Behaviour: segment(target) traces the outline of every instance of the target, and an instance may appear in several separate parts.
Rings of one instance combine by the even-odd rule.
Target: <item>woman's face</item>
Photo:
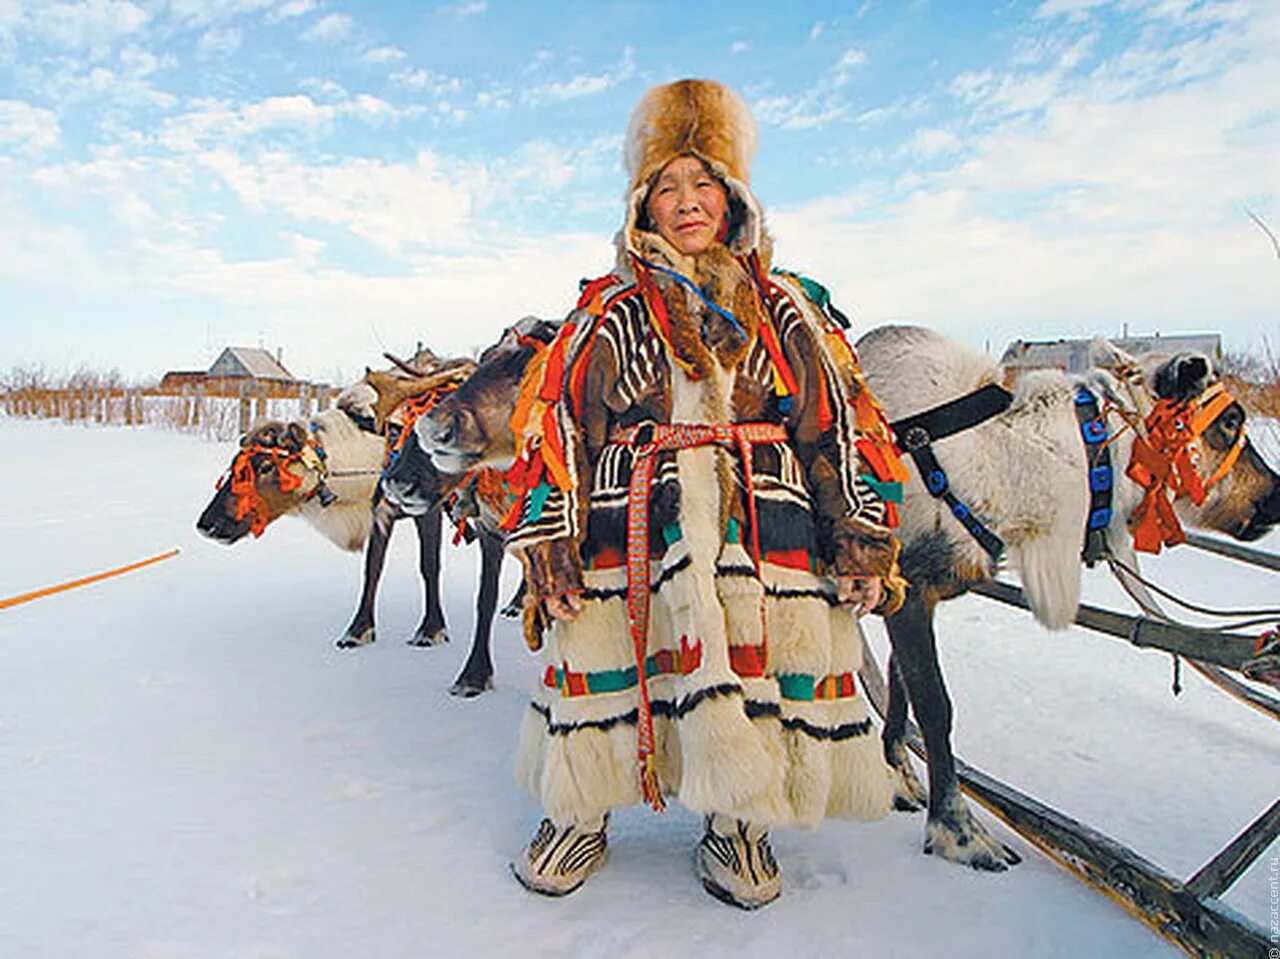
[[[726,216],[728,202],[725,190],[718,179],[711,174],[701,160],[692,156],[681,156],[669,162],[659,173],[647,201],[647,211],[657,230],[669,243],[685,255],[697,255],[708,249],[716,239]]]

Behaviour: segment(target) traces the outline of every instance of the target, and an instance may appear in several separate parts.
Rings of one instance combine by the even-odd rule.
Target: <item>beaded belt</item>
[[[713,445],[721,445],[736,449],[741,457],[749,523],[751,528],[751,551],[758,573],[760,562],[759,534],[752,480],[752,446],[757,443],[785,442],[788,438],[785,427],[774,423],[750,422],[724,425],[685,424],[646,424],[615,432],[610,438],[612,442],[634,447],[634,458],[628,494],[627,545],[627,609],[640,693],[637,722],[639,768],[644,799],[658,812],[664,808],[656,767],[656,750],[651,707],[645,668],[648,634],[650,580],[649,558],[649,498],[657,453]]]

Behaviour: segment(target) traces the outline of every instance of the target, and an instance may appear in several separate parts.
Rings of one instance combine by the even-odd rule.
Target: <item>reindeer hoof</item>
[[[375,630],[372,626],[358,634],[346,633],[335,642],[336,647],[342,649],[352,649],[372,644],[376,639]]]
[[[424,648],[444,645],[450,641],[447,631],[443,628],[430,632],[420,628],[407,642],[407,645]]]
[[[903,765],[892,765],[896,780],[893,805],[895,811],[912,813],[922,811],[928,804],[927,790],[922,784],[908,761],[904,761]]]
[[[449,689],[450,695],[462,698],[474,698],[493,688],[492,677],[487,677],[478,682],[464,677],[460,677]]]
[[[965,808],[963,817],[953,824],[948,824],[938,820],[931,820],[927,825],[924,852],[980,871],[1001,872],[1021,862],[1021,855],[992,836]]]

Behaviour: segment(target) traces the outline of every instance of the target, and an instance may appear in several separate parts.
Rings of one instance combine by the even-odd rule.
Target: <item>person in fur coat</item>
[[[522,464],[541,479],[525,495],[509,545],[522,560],[530,587],[525,634],[545,668],[521,727],[516,777],[542,804],[547,815],[512,871],[529,890],[554,896],[573,892],[605,862],[609,810],[643,800],[660,809],[669,796],[706,817],[695,865],[708,892],[743,909],[768,904],[782,889],[767,830],[782,825],[814,826],[828,816],[879,819],[891,806],[894,782],[854,679],[862,655],[857,616],[896,611],[905,593],[885,493],[895,485],[881,462],[892,448],[848,346],[815,283],[771,270],[771,243],[748,182],[755,137],[753,121],[739,97],[715,81],[684,80],[651,89],[634,109],[625,149],[630,186],[614,272],[584,286],[578,305],[522,390],[542,416],[521,409]]]

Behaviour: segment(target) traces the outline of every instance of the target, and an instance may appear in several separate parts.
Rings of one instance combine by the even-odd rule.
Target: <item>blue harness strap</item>
[[[989,384],[961,397],[920,413],[892,422],[890,426],[901,449],[910,454],[929,493],[947,504],[952,514],[995,562],[999,562],[1006,546],[999,536],[984,525],[966,504],[959,499],[952,490],[946,473],[932,449],[932,442],[971,428],[1001,413],[1011,405],[1012,395],[996,384]]]
[[[1086,446],[1090,496],[1090,502],[1082,557],[1089,568],[1109,554],[1105,533],[1112,520],[1112,493],[1114,486],[1114,477],[1108,441],[1108,432],[1105,419],[1101,414],[1097,398],[1090,389],[1082,384],[1077,386],[1074,404],[1082,438]]]

